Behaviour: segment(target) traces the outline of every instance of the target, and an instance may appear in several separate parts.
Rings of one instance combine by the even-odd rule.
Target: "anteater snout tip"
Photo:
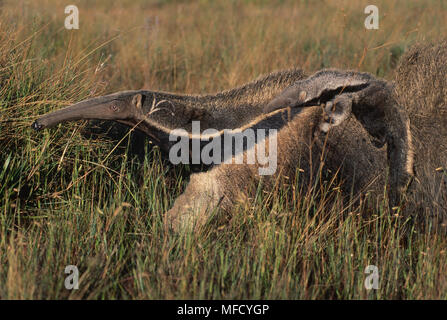
[[[33,122],[31,126],[31,128],[37,131],[41,130],[42,129],[42,125],[38,123],[37,119],[36,121]]]

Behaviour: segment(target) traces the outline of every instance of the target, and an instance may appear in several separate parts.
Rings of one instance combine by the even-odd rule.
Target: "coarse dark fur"
[[[409,191],[406,210],[424,220],[429,217],[428,221],[434,227],[440,227],[445,230],[447,226],[447,82],[447,40],[431,44],[424,43],[413,46],[401,59],[395,73],[395,91],[398,101],[405,109],[410,119],[410,129],[412,134],[415,157],[415,170],[416,178]]]

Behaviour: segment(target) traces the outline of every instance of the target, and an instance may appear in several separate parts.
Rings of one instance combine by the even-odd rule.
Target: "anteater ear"
[[[133,96],[132,100],[132,104],[136,106],[139,109],[141,109],[144,101],[144,96],[141,94],[137,94]]]

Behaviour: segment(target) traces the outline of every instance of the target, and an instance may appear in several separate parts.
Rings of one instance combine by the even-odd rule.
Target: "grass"
[[[122,1],[120,5],[110,6],[108,1],[78,1],[80,30],[64,30],[64,7],[58,1],[2,1],[0,10],[0,299],[382,299],[447,299],[447,242],[445,236],[421,229],[410,220],[390,213],[384,204],[378,203],[368,216],[360,214],[361,209],[336,201],[331,205],[310,195],[300,196],[283,188],[267,195],[260,191],[256,197],[236,207],[228,224],[207,227],[201,233],[168,235],[162,229],[163,215],[186,185],[191,168],[170,166],[147,141],[136,146],[144,157],[134,156],[136,136],[125,132],[115,140],[106,135],[88,134],[91,128],[81,123],[70,123],[37,134],[28,126],[39,115],[85,98],[119,90],[141,88],[192,93],[212,92],[229,88],[274,70],[298,66],[310,72],[326,67],[363,70],[391,80],[397,58],[414,42],[444,38],[447,32],[442,26],[447,17],[446,4],[441,1],[375,1],[380,11],[380,30],[368,31],[363,27],[365,1],[212,1],[185,2],[165,1]],[[79,290],[68,291],[64,286],[66,265],[76,265],[81,273]],[[365,290],[365,270],[369,264],[379,267],[380,285],[378,290]],[[339,198],[337,188],[324,190],[323,197]]]

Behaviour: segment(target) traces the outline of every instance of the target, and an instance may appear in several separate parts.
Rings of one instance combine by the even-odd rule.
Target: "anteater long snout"
[[[81,115],[80,110],[73,109],[74,105],[63,109],[49,113],[34,121],[31,126],[35,130],[40,130],[46,128],[52,127],[62,122],[82,119]]]
[[[111,100],[106,97],[100,97],[96,98],[85,100],[62,109],[47,114],[34,121],[31,126],[34,130],[40,130],[46,128],[52,127],[62,122],[79,120],[84,119],[110,119],[112,116],[105,104]]]

